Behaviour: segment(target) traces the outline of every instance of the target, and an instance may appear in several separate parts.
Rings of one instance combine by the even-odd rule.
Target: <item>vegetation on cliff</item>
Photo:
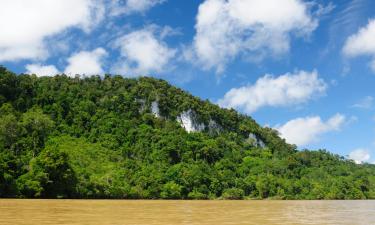
[[[0,197],[74,198],[191,199],[241,199],[245,198],[306,199],[375,199],[375,167],[369,164],[357,165],[352,161],[324,150],[310,151],[297,149],[280,138],[275,130],[259,126],[254,120],[233,110],[222,109],[208,101],[203,101],[161,80],[145,77],[129,79],[118,76],[72,78],[62,75],[51,77],[38,77],[34,75],[17,75],[0,66]]]

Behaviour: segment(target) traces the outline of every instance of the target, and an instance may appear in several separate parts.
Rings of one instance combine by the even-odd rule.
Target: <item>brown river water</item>
[[[218,225],[222,224],[229,225],[254,224],[260,225],[277,224],[330,224],[334,225],[343,224],[351,225],[362,224],[375,224],[375,201],[274,201],[270,200],[258,201],[179,201],[145,200],[22,200],[0,199],[0,225],[108,225],[167,225],[171,224],[196,225]]]

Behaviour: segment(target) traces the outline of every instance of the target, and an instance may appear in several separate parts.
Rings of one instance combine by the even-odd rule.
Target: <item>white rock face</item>
[[[160,117],[160,112],[159,108],[158,103],[157,101],[153,101],[151,105],[151,111],[154,116],[158,118]]]
[[[254,134],[252,133],[249,134],[249,139],[254,141],[254,144],[256,147],[265,148],[266,146],[264,142]]]
[[[205,125],[203,123],[199,123],[196,121],[196,117],[194,112],[190,109],[187,111],[185,111],[180,114],[181,115],[177,117],[177,120],[186,131],[190,133],[191,132],[197,132],[202,131],[205,129]]]

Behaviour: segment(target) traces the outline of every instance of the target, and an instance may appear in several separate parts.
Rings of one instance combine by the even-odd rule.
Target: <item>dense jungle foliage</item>
[[[119,76],[72,78],[62,75],[51,77],[38,77],[34,75],[17,75],[0,66],[0,197],[55,198],[119,198],[142,199],[264,199],[366,199],[375,198],[375,167],[369,164],[357,165],[352,161],[324,150],[310,151],[297,149],[280,138],[275,130],[261,127],[252,119],[233,110],[222,109],[208,101],[203,101],[161,80],[145,77],[130,80]],[[206,124],[201,131],[187,132],[176,119],[188,110],[193,113],[195,123]],[[151,111],[156,102],[158,109],[158,116]],[[265,145],[256,144],[259,138]]]

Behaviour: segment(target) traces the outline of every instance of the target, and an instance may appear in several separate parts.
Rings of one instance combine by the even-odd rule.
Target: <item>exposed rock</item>
[[[158,103],[157,101],[153,101],[151,105],[151,111],[154,116],[158,118],[160,117],[160,112],[159,108]]]
[[[218,134],[222,131],[222,127],[215,121],[211,119],[210,120],[208,124],[208,132],[211,134]]]
[[[202,131],[205,129],[205,125],[203,123],[199,123],[197,120],[196,115],[190,108],[189,110],[182,112],[177,118],[177,120],[181,125],[187,132],[197,132]]]
[[[252,133],[250,133],[248,139],[253,141],[254,145],[254,146],[262,148],[265,148],[266,146],[264,142],[254,134]]]

